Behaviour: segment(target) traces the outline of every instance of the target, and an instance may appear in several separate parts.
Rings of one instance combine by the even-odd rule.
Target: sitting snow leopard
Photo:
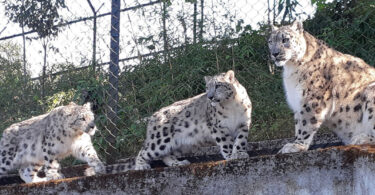
[[[143,146],[138,155],[135,162],[135,170],[150,169],[149,161],[160,157],[167,166],[176,166],[189,164],[190,162],[186,160],[180,161],[174,155],[184,148],[188,148],[201,143],[213,141],[219,145],[222,156],[226,159],[246,158],[249,155],[246,153],[248,132],[251,121],[251,112],[252,106],[246,90],[236,79],[233,71],[229,71],[212,77],[208,76],[205,77],[206,87],[206,93],[201,94],[191,98],[177,102],[158,111],[151,116],[147,128],[147,136]]]
[[[94,121],[94,115],[91,110],[91,103],[81,106],[71,103],[69,105],[57,107],[48,113],[14,124],[4,130],[3,135],[0,141],[0,152],[1,156],[0,171],[0,176],[13,169],[19,169],[20,177],[26,182],[37,182],[63,178],[63,176],[60,172],[60,167],[57,160],[73,154],[73,156],[88,163],[90,168],[86,169],[85,175],[92,175],[96,172],[100,173],[104,172],[104,167],[97,154],[92,144],[90,136],[94,135],[96,128]],[[43,171],[46,176],[42,177],[37,176],[39,171]]]
[[[308,150],[314,135],[323,123],[333,130],[342,140],[346,144],[356,144],[375,143],[375,119],[374,115],[375,103],[375,69],[367,64],[361,59],[353,56],[341,53],[329,47],[304,30],[301,22],[294,22],[292,25],[284,26],[278,28],[274,27],[270,36],[268,44],[272,60],[274,60],[276,65],[283,67],[283,81],[288,104],[294,113],[295,125],[295,142],[286,144],[279,152],[286,153],[303,151]]]

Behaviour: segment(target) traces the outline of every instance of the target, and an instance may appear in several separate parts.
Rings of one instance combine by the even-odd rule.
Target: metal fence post
[[[168,43],[167,32],[166,22],[167,16],[167,4],[164,0],[162,3],[162,14],[163,30],[163,34],[164,50],[164,62],[167,63],[169,59]]]
[[[116,135],[118,135],[118,130],[116,126],[118,119],[117,113],[118,111],[118,87],[119,65],[119,49],[120,17],[120,0],[112,0],[111,17],[111,28],[110,32],[111,36],[110,47],[110,54],[109,77],[109,83],[110,87],[108,93],[109,97],[108,98],[108,112],[107,116],[109,121],[108,128],[111,131],[107,138],[107,142],[108,140],[112,146],[113,147],[109,147],[107,158],[107,162],[114,162],[117,156],[117,151],[113,146],[116,146]]]

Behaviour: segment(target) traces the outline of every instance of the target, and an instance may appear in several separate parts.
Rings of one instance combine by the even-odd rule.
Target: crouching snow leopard
[[[91,110],[91,103],[81,106],[71,103],[68,105],[55,108],[50,112],[12,125],[4,130],[0,143],[1,162],[0,165],[0,175],[4,175],[8,171],[14,169],[19,169],[20,177],[27,183],[32,182],[47,181],[53,179],[59,179],[64,177],[60,172],[60,167],[57,160],[65,157],[71,155],[88,163],[90,168],[86,169],[85,175],[92,175],[96,172],[100,173],[104,172],[104,167],[93,147],[90,136],[94,135],[96,128],[94,121],[94,115]],[[46,176],[42,177],[37,176],[39,171],[43,171]]]
[[[215,142],[219,145],[222,156],[226,159],[246,158],[249,155],[246,153],[248,132],[251,121],[251,112],[252,106],[246,90],[236,79],[233,70],[226,73],[222,73],[213,77],[209,76],[205,76],[206,88],[206,93],[201,94],[191,98],[177,102],[158,111],[151,116],[147,128],[147,136],[142,149],[140,151],[135,161],[135,170],[150,169],[149,161],[160,157],[167,166],[189,165],[189,161],[185,160],[181,161],[176,158],[175,154],[180,152],[184,148],[189,148],[200,143],[211,142]]]
[[[375,143],[375,119],[374,115],[375,103],[375,69],[367,64],[362,60],[353,56],[341,53],[329,47],[304,30],[301,22],[296,22],[291,25],[285,26],[278,28],[274,27],[270,36],[268,44],[271,57],[275,62],[277,66],[283,66],[283,82],[288,103],[294,113],[295,123],[295,142],[286,144],[279,152],[284,153],[303,151],[307,150],[312,141],[314,135],[323,123],[333,130],[342,140],[346,144],[356,144]]]

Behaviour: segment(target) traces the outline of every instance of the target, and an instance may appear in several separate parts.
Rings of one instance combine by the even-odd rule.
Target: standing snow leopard
[[[85,175],[93,175],[97,172],[100,173],[104,172],[104,167],[97,154],[92,144],[90,136],[94,135],[96,128],[94,121],[94,115],[91,110],[91,103],[81,106],[71,103],[69,105],[57,107],[48,113],[14,124],[4,130],[3,135],[0,141],[0,152],[1,156],[0,171],[0,175],[4,175],[8,171],[14,169],[19,169],[20,177],[26,182],[37,182],[63,178],[63,176],[60,172],[60,167],[57,160],[73,154],[73,156],[88,163],[90,167],[85,171]],[[36,174],[40,171],[43,171],[47,177],[40,177]]]
[[[278,28],[274,27],[270,36],[268,44],[272,60],[274,60],[277,66],[283,66],[283,79],[285,91],[288,103],[294,113],[295,125],[295,142],[286,144],[279,152],[283,153],[296,152],[308,150],[314,135],[322,124],[324,123],[340,137],[345,144],[356,144],[375,143],[375,119],[374,115],[375,103],[375,69],[367,64],[361,59],[353,56],[341,53],[329,47],[304,30],[301,22],[295,22],[291,25],[285,26]]]
[[[226,73],[222,73],[213,77],[209,76],[205,76],[206,88],[207,92],[188,99],[176,102],[169,106],[162,108],[151,116],[147,128],[147,136],[142,149],[140,151],[135,161],[135,170],[150,169],[149,161],[160,157],[167,166],[174,166],[190,164],[187,160],[179,161],[175,155],[185,148],[189,148],[200,143],[211,142],[215,142],[219,145],[222,156],[226,159],[246,158],[248,155],[246,151],[247,147],[247,140],[249,128],[251,121],[251,113],[252,105],[245,88],[238,82],[234,75],[234,72],[230,70]]]

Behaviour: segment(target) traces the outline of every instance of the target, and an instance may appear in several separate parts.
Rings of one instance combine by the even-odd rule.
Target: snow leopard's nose
[[[212,93],[208,93],[207,96],[208,99],[212,100],[214,96],[214,94]]]
[[[88,125],[90,129],[96,128],[95,127],[95,123],[91,122],[93,123],[91,123]]]
[[[211,100],[214,98],[215,93],[215,89],[211,87],[207,92],[207,97],[210,101]]]
[[[272,53],[273,56],[276,57],[281,53],[279,52],[276,52]]]

